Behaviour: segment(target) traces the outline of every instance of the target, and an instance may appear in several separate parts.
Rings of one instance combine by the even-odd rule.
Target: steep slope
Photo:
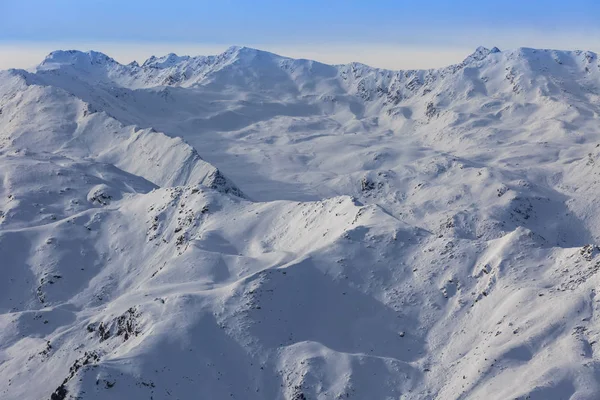
[[[599,392],[597,290],[600,259],[597,191],[600,97],[600,65],[596,53],[525,49],[505,51],[479,48],[461,64],[429,71],[388,71],[357,64],[331,66],[308,60],[296,60],[253,49],[233,47],[218,56],[196,57],[169,55],[125,66],[98,52],[59,51],[51,53],[34,71],[0,71],[0,257],[4,279],[0,286],[0,397],[9,399],[198,398],[279,399],[596,399]]]

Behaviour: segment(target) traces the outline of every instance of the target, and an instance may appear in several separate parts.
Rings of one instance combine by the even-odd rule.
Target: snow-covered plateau
[[[336,65],[293,59],[250,48],[232,47],[220,55],[203,57],[169,55],[125,66],[98,52],[55,51],[34,69],[0,71],[0,400],[128,399],[275,400],[378,399],[600,400],[600,218],[600,66],[597,54],[581,51],[476,49],[463,63],[436,70],[390,71],[359,64]]]

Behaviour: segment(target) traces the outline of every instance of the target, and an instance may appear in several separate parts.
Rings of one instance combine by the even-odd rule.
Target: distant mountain
[[[596,399],[600,390],[596,343],[600,334],[596,289],[600,281],[600,204],[598,200],[600,137],[600,65],[597,54],[581,51],[477,49],[460,64],[433,70],[391,71],[358,64],[328,65],[309,60],[297,60],[246,47],[232,47],[219,55],[194,57],[171,54],[125,65],[99,52],[54,51],[35,69],[0,71],[0,327],[0,399],[291,399]]]

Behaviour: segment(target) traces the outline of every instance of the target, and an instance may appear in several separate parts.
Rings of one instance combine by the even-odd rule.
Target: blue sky
[[[458,61],[479,45],[496,46],[503,48],[521,46],[600,50],[600,38],[597,20],[600,15],[600,1],[584,0],[502,0],[425,0],[418,1],[288,0],[231,0],[209,1],[173,0],[167,1],[145,0],[0,0],[0,67],[12,66],[21,62],[20,58],[37,57],[48,49],[68,47],[86,50],[94,48],[127,61],[174,50],[196,54],[200,52],[218,52],[232,44],[258,47],[292,56],[309,56],[328,62],[360,61],[383,67],[428,67],[427,63],[442,65]]]

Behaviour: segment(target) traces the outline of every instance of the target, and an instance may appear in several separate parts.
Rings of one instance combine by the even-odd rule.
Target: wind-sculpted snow
[[[253,49],[233,47],[220,55],[201,57],[168,55],[125,66],[98,52],[54,51],[35,70],[0,71],[0,398],[5,399],[416,399],[597,399],[600,392],[597,344],[600,333],[596,294],[600,267],[598,186],[600,66],[596,53],[528,49],[504,50],[480,48],[458,65],[423,71],[387,71],[356,63],[332,66],[308,60],[296,60]]]

